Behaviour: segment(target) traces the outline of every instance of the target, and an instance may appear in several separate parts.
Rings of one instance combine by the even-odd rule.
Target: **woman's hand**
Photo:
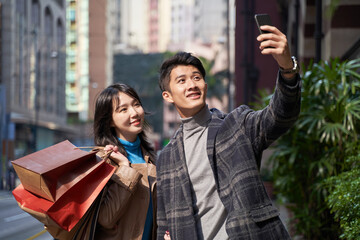
[[[113,161],[119,165],[130,166],[129,161],[123,154],[119,152],[119,150],[117,146],[110,145],[106,145],[104,149],[105,152],[109,152],[111,151],[110,157],[112,161]]]
[[[164,236],[164,240],[171,240],[171,239],[169,231],[166,231],[165,235]]]

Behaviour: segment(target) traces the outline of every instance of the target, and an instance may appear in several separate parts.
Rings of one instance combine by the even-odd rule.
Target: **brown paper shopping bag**
[[[73,144],[66,140],[57,144],[15,160],[12,163],[17,174],[24,188],[28,191],[44,198],[50,201],[54,202],[64,194],[73,186],[93,170],[99,160],[95,152],[88,152],[77,148]]]
[[[78,181],[58,199],[54,202],[48,200],[33,194],[25,189],[22,184],[15,188],[12,192],[20,208],[27,212],[44,224],[47,227],[52,229],[51,234],[53,235],[55,230],[59,227],[59,234],[61,229],[65,230],[69,232],[78,225],[78,224],[98,197],[100,193],[115,171],[115,167],[108,164],[104,160],[100,160],[91,171],[86,174],[82,179]]]

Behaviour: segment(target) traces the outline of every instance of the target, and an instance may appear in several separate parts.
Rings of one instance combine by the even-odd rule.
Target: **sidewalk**
[[[12,192],[8,190],[0,190],[0,199],[14,198],[13,197]]]

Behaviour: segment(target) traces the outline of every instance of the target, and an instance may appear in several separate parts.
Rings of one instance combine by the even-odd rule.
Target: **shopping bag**
[[[27,212],[44,224],[46,226],[58,226],[67,231],[71,231],[83,217],[111,177],[116,168],[105,162],[105,160],[100,160],[93,169],[93,170],[89,172],[79,181],[70,188],[59,198],[54,202],[48,200],[32,193],[26,190],[22,183],[16,188],[12,192],[21,209]]]
[[[80,220],[70,231],[66,231],[62,229],[56,224],[51,224],[45,225],[45,230],[56,239],[63,240],[83,240],[94,239],[94,236],[97,223],[97,218],[99,211],[103,195],[108,191],[106,185],[103,190],[92,204],[85,214]]]
[[[64,194],[74,185],[88,174],[95,167],[98,162],[96,156],[96,152],[89,152],[79,149],[68,141],[67,140],[52,146],[12,161],[13,166],[24,188],[32,193],[54,202],[60,198]]]

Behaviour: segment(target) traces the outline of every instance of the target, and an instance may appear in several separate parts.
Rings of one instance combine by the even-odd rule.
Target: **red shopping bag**
[[[96,152],[89,152],[79,149],[67,140],[44,149],[25,156],[16,160],[12,161],[13,166],[24,188],[29,191],[53,202],[57,200],[90,172],[98,164],[98,160],[96,156]]]
[[[21,184],[12,192],[20,207],[47,226],[50,226],[56,224],[64,230],[69,231],[75,226],[84,215],[99,194],[115,171],[115,167],[112,166],[105,162],[105,160],[100,160],[80,179],[75,183],[61,196],[54,202],[34,194],[26,190],[22,184]],[[98,160],[100,158],[95,155]]]

